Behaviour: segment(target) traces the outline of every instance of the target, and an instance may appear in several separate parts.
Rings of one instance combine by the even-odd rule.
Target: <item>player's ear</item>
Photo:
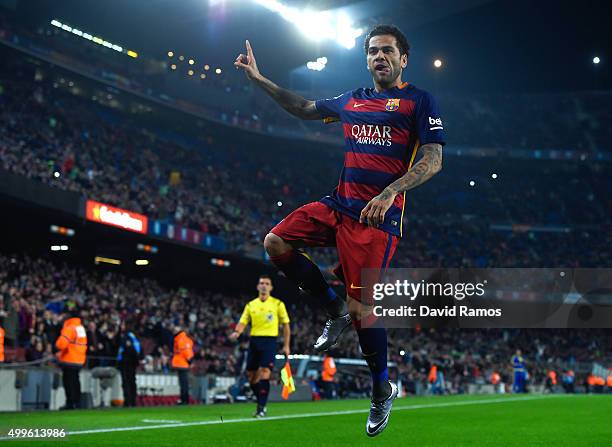
[[[402,69],[405,69],[407,66],[408,58],[409,57],[405,54],[401,56],[401,65]]]

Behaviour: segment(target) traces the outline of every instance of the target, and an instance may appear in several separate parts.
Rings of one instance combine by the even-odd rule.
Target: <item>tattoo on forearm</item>
[[[424,153],[422,157],[413,167],[409,169],[407,173],[387,187],[386,191],[390,194],[395,194],[403,192],[413,188],[427,181],[434,175],[441,170],[442,162],[442,145],[435,143],[430,143],[421,146],[420,150]]]
[[[288,90],[283,88],[266,78],[262,78],[258,83],[261,88],[284,109],[293,115],[303,119],[316,119],[320,117],[315,107],[308,107],[312,102]]]

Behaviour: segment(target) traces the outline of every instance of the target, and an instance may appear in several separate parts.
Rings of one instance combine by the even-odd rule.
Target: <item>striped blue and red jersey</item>
[[[316,100],[316,108],[326,120],[339,120],[343,127],[345,143],[344,165],[338,185],[331,195],[321,199],[322,203],[357,220],[362,210],[371,199],[382,192],[384,188],[405,174],[414,161],[418,147],[428,143],[445,144],[444,129],[438,106],[432,95],[406,82],[400,86],[379,92],[372,88],[361,88],[347,92],[331,99]],[[401,237],[405,197],[405,193],[397,195],[382,224],[379,229]]]

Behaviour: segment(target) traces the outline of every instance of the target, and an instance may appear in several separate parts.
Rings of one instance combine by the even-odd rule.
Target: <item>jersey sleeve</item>
[[[338,119],[341,112],[352,96],[352,91],[349,91],[330,99],[322,99],[315,101],[315,105],[316,109],[320,112],[323,118],[334,118]]]
[[[249,303],[247,303],[244,308],[243,312],[240,318],[239,323],[243,324],[245,326],[249,324],[251,320]]]
[[[279,321],[281,324],[285,324],[290,322],[290,319],[285,305],[281,300],[278,307],[278,315]]]
[[[420,145],[431,143],[438,143],[444,146],[446,138],[442,120],[437,102],[430,93],[425,92],[418,102],[416,110],[416,116],[417,134],[419,139]]]

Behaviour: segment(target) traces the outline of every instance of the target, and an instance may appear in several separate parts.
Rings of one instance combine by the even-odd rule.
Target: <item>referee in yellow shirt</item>
[[[259,296],[247,303],[234,332],[230,335],[230,339],[237,340],[250,322],[251,326],[250,343],[247,359],[247,376],[252,389],[257,399],[257,410],[254,416],[260,418],[266,416],[266,408],[270,387],[270,378],[274,363],[277,347],[277,339],[279,332],[279,323],[283,328],[283,353],[288,356],[290,352],[290,321],[284,302],[269,295],[273,289],[271,277],[266,275],[261,275],[257,287]]]

